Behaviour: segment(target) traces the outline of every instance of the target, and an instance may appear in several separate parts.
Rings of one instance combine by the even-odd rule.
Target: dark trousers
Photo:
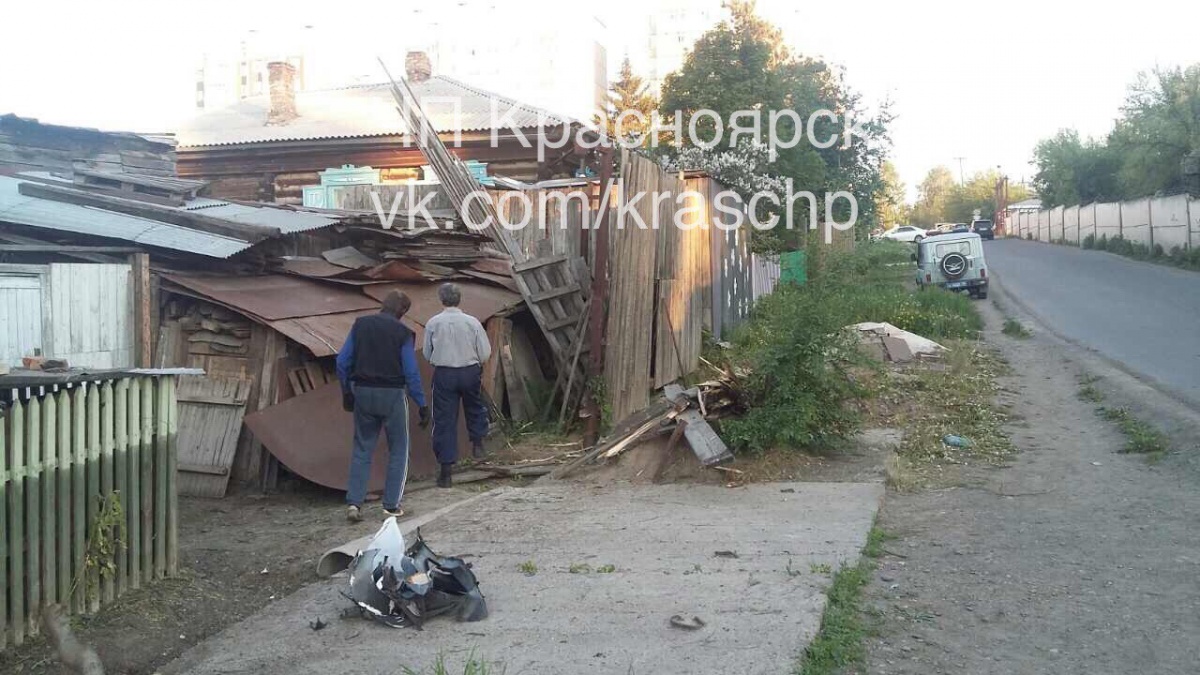
[[[457,430],[460,400],[466,419],[468,433],[472,442],[480,442],[486,436],[488,428],[487,412],[481,396],[481,366],[477,364],[464,367],[436,367],[433,374],[432,413],[433,421],[432,440],[434,451],[440,464],[452,464],[457,460],[458,448]]]
[[[409,454],[408,409],[405,388],[380,388],[355,385],[353,390],[355,398],[353,450],[346,499],[348,504],[362,506],[369,480],[371,462],[381,429],[386,431],[389,455],[382,506],[393,509],[401,504],[407,475]]]

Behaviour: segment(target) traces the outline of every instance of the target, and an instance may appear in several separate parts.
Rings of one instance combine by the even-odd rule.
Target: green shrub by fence
[[[0,518],[5,534],[0,540],[0,649],[37,633],[41,609],[54,603],[73,613],[93,613],[125,592],[156,579],[174,575],[177,570],[176,414],[175,377],[138,375],[84,382],[49,392],[21,389],[0,414]]]

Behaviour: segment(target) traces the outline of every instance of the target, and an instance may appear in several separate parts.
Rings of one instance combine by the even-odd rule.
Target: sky
[[[1142,0],[1118,13],[1096,3],[1015,0],[993,4],[922,0],[825,4],[820,8],[787,0],[758,0],[759,13],[780,27],[793,50],[822,58],[844,69],[846,82],[874,106],[888,100],[897,118],[892,127],[892,157],[913,199],[916,185],[930,168],[942,164],[965,175],[999,166],[1013,181],[1032,177],[1031,152],[1037,141],[1067,127],[1098,137],[1110,129],[1130,84],[1141,70],[1200,62],[1200,3]],[[0,113],[12,112],[50,122],[117,130],[171,132],[190,114],[194,93],[194,74],[202,54],[251,30],[285,23],[315,26],[322,49],[343,56],[348,80],[372,69],[375,54],[402,65],[404,50],[421,39],[412,26],[428,0],[359,1],[352,5],[306,0],[279,2],[212,0],[200,4],[99,0],[20,3],[5,9],[4,36],[0,41]],[[512,17],[475,30],[519,31],[531,15],[560,22],[569,31],[572,22],[599,13],[608,25],[608,51],[613,70],[623,53],[636,48],[649,15],[670,0],[618,0],[574,6],[546,0],[496,0]],[[522,63],[511,64],[518,77]]]

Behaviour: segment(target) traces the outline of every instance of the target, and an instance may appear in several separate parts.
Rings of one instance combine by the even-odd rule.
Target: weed
[[[1085,384],[1079,389],[1078,396],[1081,400],[1093,403],[1100,403],[1104,398],[1103,393],[1092,384]]]
[[[606,574],[615,573],[616,569],[615,565],[611,564],[605,564],[595,569],[598,574]]]
[[[89,597],[98,592],[97,583],[100,578],[110,578],[116,574],[116,561],[118,553],[125,550],[127,539],[126,520],[120,491],[114,491],[104,496],[97,496],[98,508],[96,515],[90,526],[84,552],[84,566],[81,574],[73,580],[72,589],[76,589],[82,578],[86,578],[85,592]]]
[[[475,651],[471,649],[463,666],[462,675],[503,675],[504,669],[495,670],[493,665],[484,660],[477,657]],[[416,671],[404,665],[401,669],[402,675],[423,675],[427,672],[431,675],[451,675],[451,670],[447,663],[444,655],[439,654],[431,668],[427,670]]]
[[[1133,416],[1125,408],[1106,408],[1102,407],[1097,409],[1103,418],[1109,421],[1114,422],[1126,437],[1126,444],[1120,452],[1134,454],[1161,454],[1169,451],[1169,445],[1166,437],[1157,430],[1147,423]]]
[[[793,671],[797,675],[829,675],[852,670],[863,663],[865,656],[864,640],[868,634],[861,607],[862,593],[869,580],[874,567],[869,561],[864,560],[853,566],[845,565],[834,575],[820,629]]]
[[[857,348],[857,338],[843,327],[863,321],[884,321],[932,339],[975,337],[983,323],[968,297],[938,289],[917,293],[906,288],[909,248],[876,242],[847,253],[829,253],[804,286],[785,285],[756,303],[750,320],[735,336],[727,358],[750,373],[743,382],[748,412],[742,417],[721,422],[721,432],[726,441],[737,449],[759,452],[773,448],[823,449],[835,446],[855,429],[858,419],[850,403],[867,394],[850,374],[851,366],[866,359]]]
[[[794,578],[801,575],[801,571],[794,568],[792,559],[789,557],[787,564],[785,568],[785,574],[790,578]]]
[[[828,575],[832,574],[832,566],[827,563],[810,563],[810,572],[813,574],[819,574]]]
[[[860,666],[865,658],[864,640],[868,634],[868,628],[863,619],[865,612],[861,605],[862,594],[875,568],[874,560],[884,554],[883,543],[896,538],[874,524],[868,534],[867,542],[863,550],[864,558],[855,566],[843,565],[834,577],[820,630],[793,671],[794,675],[827,675],[853,671],[855,666]]]
[[[1031,334],[1020,322],[1012,318],[1007,318],[1004,323],[1002,331],[1005,335],[1021,338],[1028,338]]]
[[[895,454],[888,457],[885,461],[885,484],[896,491],[901,493],[913,491],[920,483],[911,461],[902,455]]]
[[[572,563],[569,568],[569,573],[574,574],[589,574],[592,570],[590,565],[586,563]]]
[[[895,535],[886,532],[881,528],[876,525],[872,527],[868,534],[866,545],[863,550],[864,555],[872,559],[880,557],[885,551],[882,546],[887,542],[896,539]]]
[[[531,560],[526,560],[518,565],[518,570],[527,576],[532,576],[537,574],[538,568],[535,562]]]

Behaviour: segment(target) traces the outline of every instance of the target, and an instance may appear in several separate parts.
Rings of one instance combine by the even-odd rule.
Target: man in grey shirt
[[[483,457],[482,441],[488,430],[488,418],[481,394],[482,365],[491,355],[491,347],[485,331],[479,320],[458,308],[462,293],[456,284],[446,283],[439,288],[439,297],[444,309],[426,323],[423,348],[424,357],[434,367],[432,412],[433,420],[432,442],[441,470],[437,483],[439,487],[450,487],[452,468],[457,459],[457,430],[459,406],[461,401],[475,458]]]

